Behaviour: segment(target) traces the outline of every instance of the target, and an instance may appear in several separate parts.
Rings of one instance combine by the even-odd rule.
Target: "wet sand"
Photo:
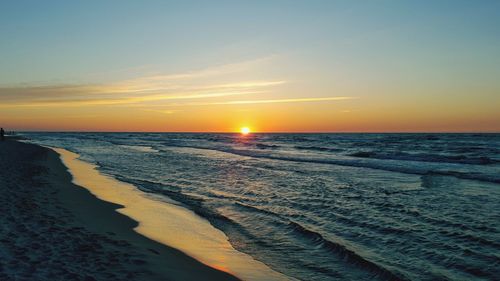
[[[138,226],[137,222],[117,212],[122,206],[100,200],[85,189],[72,183],[72,178],[54,151],[34,145],[8,140],[0,143],[0,227],[0,280],[189,280],[238,280],[236,277],[205,265],[180,251],[144,237],[133,230]]]

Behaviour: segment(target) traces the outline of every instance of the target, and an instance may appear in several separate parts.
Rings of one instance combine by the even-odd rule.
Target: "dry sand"
[[[230,274],[216,270],[203,264],[179,251],[151,240],[132,230],[138,224],[131,219],[114,211],[122,206],[99,200],[86,190],[71,183],[71,177],[55,152],[39,146],[8,140],[0,144],[0,280],[239,280]]]

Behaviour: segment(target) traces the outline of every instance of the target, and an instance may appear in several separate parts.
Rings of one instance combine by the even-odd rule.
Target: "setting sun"
[[[241,134],[246,135],[250,133],[250,128],[246,127],[242,127],[240,130]]]

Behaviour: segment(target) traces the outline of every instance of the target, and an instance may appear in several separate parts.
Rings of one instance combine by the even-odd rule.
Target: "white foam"
[[[125,148],[134,150],[142,152],[153,153],[159,152],[159,150],[154,149],[151,147],[147,146],[143,146],[125,145],[120,145],[120,147],[124,147]]]

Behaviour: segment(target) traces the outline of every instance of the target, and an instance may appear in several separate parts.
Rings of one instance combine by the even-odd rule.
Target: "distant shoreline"
[[[459,135],[468,134],[500,134],[500,131],[490,132],[452,132],[454,131],[440,132],[409,131],[407,132],[253,132],[250,134],[257,134],[255,135],[264,134],[389,134],[454,134],[461,134]],[[15,133],[78,133],[103,133],[126,134],[191,134],[240,134],[240,132],[199,132],[195,131],[191,132],[183,132],[181,131],[177,132],[149,131],[40,131],[36,130],[32,131],[28,130],[20,130]]]

